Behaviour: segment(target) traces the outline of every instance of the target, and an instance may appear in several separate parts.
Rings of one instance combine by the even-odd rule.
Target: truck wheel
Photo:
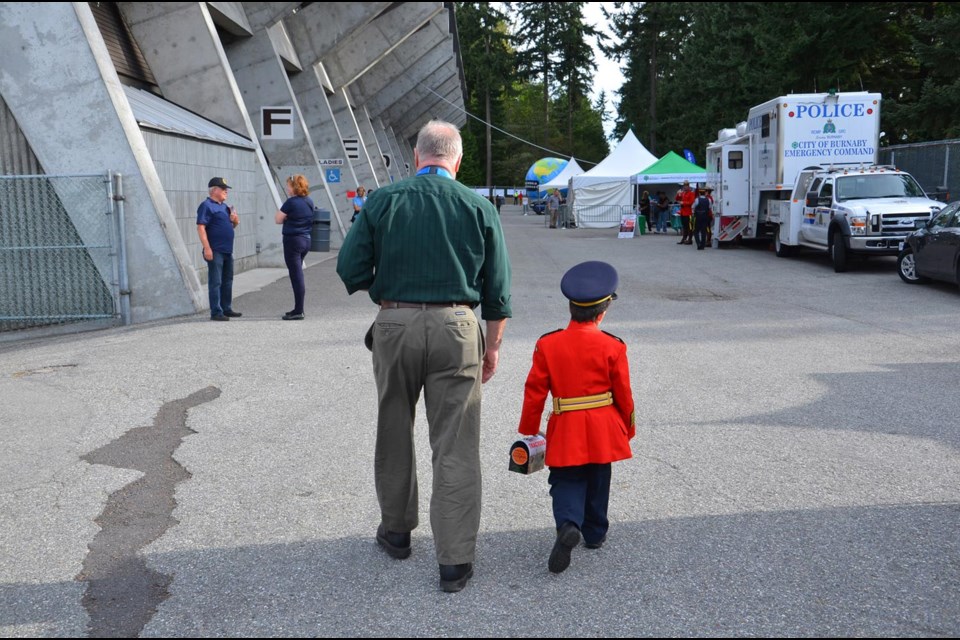
[[[835,273],[841,273],[846,272],[848,268],[848,259],[847,250],[842,236],[838,232],[832,239],[830,245],[830,253]]]
[[[916,269],[916,263],[914,251],[908,247],[902,252],[898,258],[897,266],[898,274],[903,281],[909,284],[919,284],[930,280],[918,275]]]
[[[795,255],[795,247],[788,245],[782,243],[780,239],[779,226],[774,232],[774,246],[775,252],[778,257],[789,257]]]

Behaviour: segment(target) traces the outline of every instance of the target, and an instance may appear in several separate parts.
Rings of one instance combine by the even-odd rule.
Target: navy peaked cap
[[[576,265],[568,270],[561,279],[561,290],[564,296],[576,305],[583,306],[592,306],[610,299],[617,299],[616,292],[618,284],[618,275],[616,269],[610,264],[600,261],[588,261]]]

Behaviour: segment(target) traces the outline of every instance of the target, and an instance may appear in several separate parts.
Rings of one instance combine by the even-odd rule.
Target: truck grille
[[[875,234],[888,235],[906,235],[922,227],[929,219],[931,214],[928,212],[884,214],[871,216],[871,232]]]

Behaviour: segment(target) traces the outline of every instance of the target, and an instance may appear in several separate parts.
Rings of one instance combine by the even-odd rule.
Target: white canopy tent
[[[632,177],[655,163],[658,159],[643,146],[631,130],[623,138],[617,146],[604,160],[591,170],[572,178],[573,210],[577,222],[581,227],[604,228],[619,226],[620,222],[619,207],[632,206]]]
[[[569,180],[584,173],[584,171],[579,165],[573,157],[571,157],[564,169],[553,179],[546,183],[541,185],[541,190],[558,189],[567,189],[569,185]]]

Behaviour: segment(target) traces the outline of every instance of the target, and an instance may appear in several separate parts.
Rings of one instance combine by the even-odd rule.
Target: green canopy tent
[[[692,183],[705,183],[707,179],[707,170],[694,164],[674,152],[670,151],[659,160],[649,167],[633,176],[633,182],[638,185],[651,184],[678,184],[688,181]]]

